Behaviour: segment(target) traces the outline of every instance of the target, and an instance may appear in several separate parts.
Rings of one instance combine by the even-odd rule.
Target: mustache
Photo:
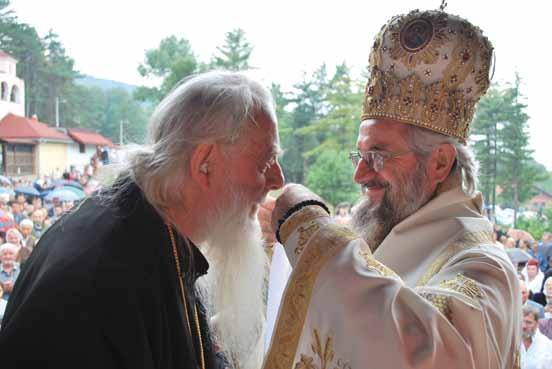
[[[390,187],[390,183],[386,181],[375,179],[363,183],[361,186],[363,191],[369,188],[370,187],[381,187],[385,189],[391,188]]]

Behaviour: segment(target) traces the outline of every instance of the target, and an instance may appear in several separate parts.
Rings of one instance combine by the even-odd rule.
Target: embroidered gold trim
[[[476,281],[463,275],[463,274],[458,273],[454,279],[440,281],[438,288],[445,290],[457,292],[472,300],[475,303],[477,299],[482,298],[483,294]],[[452,322],[452,311],[450,307],[451,300],[451,296],[437,291],[423,291],[418,294],[427,300],[443,314],[448,320]]]
[[[420,295],[431,303],[438,310],[451,322],[452,314],[450,307],[449,296],[428,292],[421,292]]]
[[[463,275],[459,273],[454,279],[442,281],[439,285],[440,288],[446,289],[458,292],[471,299],[481,298],[483,295],[476,281]]]
[[[330,335],[325,340],[323,345],[318,331],[315,327],[313,330],[313,341],[311,344],[311,348],[320,364],[315,363],[315,357],[304,354],[300,354],[300,360],[295,365],[294,369],[331,369],[335,355],[333,348],[333,339]],[[350,365],[342,359],[338,359],[333,369],[351,369]]]
[[[463,250],[483,244],[488,243],[493,243],[492,234],[491,232],[483,231],[475,232],[466,233],[459,241],[455,242],[446,248],[435,260],[417,283],[416,286],[423,286],[427,284],[431,278],[437,274],[442,268],[454,255]]]
[[[285,243],[289,237],[298,227],[300,225],[308,221],[323,217],[328,217],[328,213],[324,209],[319,206],[306,206],[289,217],[281,227],[280,230],[280,237],[283,243]]]
[[[282,302],[270,349],[265,360],[264,369],[287,369],[292,368],[313,290],[318,274],[327,261],[340,251],[351,241],[357,238],[353,232],[345,227],[334,224],[329,224],[319,230],[307,246],[292,273]]]
[[[372,253],[365,250],[359,250],[359,255],[363,258],[365,262],[365,266],[369,269],[376,271],[379,274],[386,277],[391,277],[401,279],[394,271],[383,264],[377,260],[373,257]]]
[[[520,357],[520,353],[519,348],[514,354],[514,365],[513,369],[521,369]]]
[[[298,246],[295,248],[294,252],[298,257],[302,253],[304,248],[314,233],[320,229],[320,224],[316,223],[316,221],[310,221],[307,226],[300,226],[298,230],[299,234]]]

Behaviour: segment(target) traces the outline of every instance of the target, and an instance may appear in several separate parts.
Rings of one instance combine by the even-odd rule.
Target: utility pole
[[[59,128],[59,98],[60,97],[56,96],[55,101],[55,118],[56,128]]]
[[[119,145],[122,146],[123,144],[123,120],[120,120],[119,138]]]

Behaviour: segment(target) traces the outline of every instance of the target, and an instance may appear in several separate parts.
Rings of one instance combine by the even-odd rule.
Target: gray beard
[[[366,242],[372,251],[375,251],[395,226],[419,209],[429,200],[429,196],[424,193],[425,183],[426,167],[424,163],[419,161],[413,170],[410,178],[406,175],[399,176],[399,183],[395,189],[387,182],[376,180],[371,181],[368,185],[379,185],[384,187],[385,193],[379,204],[372,204],[370,198],[366,197],[362,198],[353,208],[352,221],[353,228]]]
[[[534,338],[535,332],[536,331],[532,331],[528,332],[522,332],[522,338],[526,340],[532,340]]]

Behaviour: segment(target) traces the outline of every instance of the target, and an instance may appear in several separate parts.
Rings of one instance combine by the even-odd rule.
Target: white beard
[[[250,218],[250,209],[244,207],[240,194],[232,196],[232,204],[225,206],[219,206],[218,215],[209,221],[207,240],[200,247],[210,266],[207,274],[198,280],[197,285],[206,308],[214,344],[221,349],[232,366],[237,369],[258,369],[262,364],[265,327],[265,307],[264,298],[268,264],[263,245],[261,228],[257,218]]]

